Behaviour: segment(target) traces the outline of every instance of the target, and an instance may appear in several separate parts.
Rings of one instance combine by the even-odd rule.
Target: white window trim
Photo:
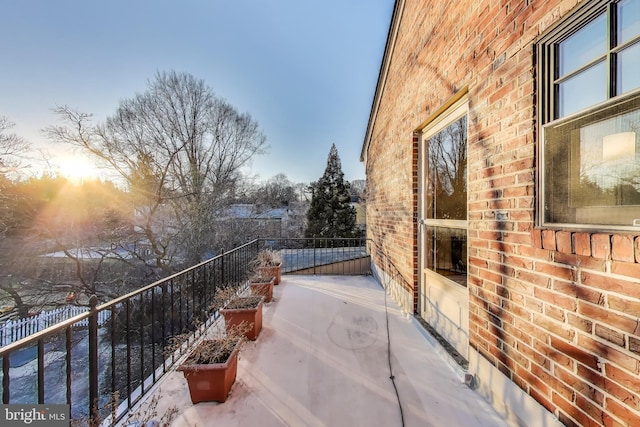
[[[430,121],[421,131],[420,140],[420,160],[421,176],[425,177],[426,169],[426,161],[424,157],[426,141],[432,136],[436,134],[455,121],[468,114],[468,98],[465,96],[452,104],[450,108]],[[420,206],[420,215],[425,225],[437,226],[451,228],[468,229],[468,210],[466,220],[429,219],[425,218],[424,201],[422,200]],[[421,180],[420,185],[420,194],[424,194],[423,182]],[[468,183],[468,167],[466,179]]]
[[[421,218],[419,226],[419,240],[422,241],[425,227],[438,227],[459,229],[466,230],[468,240],[468,223],[469,213],[467,208],[467,218],[464,220],[442,219],[432,219],[426,218],[424,191],[424,178],[426,174],[426,141],[432,136],[441,131],[450,124],[464,116],[469,114],[469,102],[467,92],[465,91],[458,95],[458,99],[451,103],[445,108],[438,111],[426,121],[415,131],[419,133],[419,159],[420,177],[418,189],[420,195],[419,202],[419,217]],[[449,279],[434,272],[427,273],[435,275],[441,280],[447,282],[458,288],[464,289],[463,293],[466,293],[467,288]],[[424,259],[424,253],[419,253],[419,267],[420,271],[425,270]],[[467,154],[468,152],[468,132],[469,122],[467,118]],[[469,170],[467,166],[466,171],[467,184],[469,181]],[[467,254],[466,266],[468,264],[468,252]],[[467,206],[468,204],[468,193],[467,195]],[[419,247],[422,249],[422,242]]]

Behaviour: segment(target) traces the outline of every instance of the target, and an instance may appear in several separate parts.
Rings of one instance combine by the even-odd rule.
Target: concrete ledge
[[[412,316],[413,323],[422,336],[424,336],[433,351],[434,351],[451,367],[460,381],[469,384],[470,381],[468,369],[458,363],[458,358],[445,348],[436,337],[429,332],[422,323],[425,320],[418,319],[416,315]]]
[[[407,314],[413,313],[413,295],[401,286],[393,277],[389,275],[383,270],[373,263],[371,266],[371,273],[377,282],[393,299],[401,308]]]
[[[415,327],[426,340],[433,351],[437,353],[452,369],[459,380],[469,386],[493,407],[507,421],[510,426],[519,427],[561,427],[562,423],[550,412],[527,394],[472,348],[470,348],[470,359],[468,369],[458,363],[457,357],[453,355],[440,343],[438,339],[427,330],[423,324],[423,320],[413,316],[412,321]]]
[[[550,412],[503,374],[479,353],[470,347],[470,365],[469,370],[474,376],[474,389],[481,396],[512,426],[523,427],[563,427],[562,423]]]

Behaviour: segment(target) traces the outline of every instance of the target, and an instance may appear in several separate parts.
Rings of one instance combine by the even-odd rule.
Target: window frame
[[[438,278],[463,289],[467,288],[466,281],[468,277],[468,237],[469,233],[468,188],[466,201],[467,205],[467,214],[465,220],[427,218],[426,211],[424,180],[426,176],[428,158],[426,154],[428,151],[427,142],[429,138],[444,130],[462,117],[466,116],[467,122],[465,149],[468,157],[469,103],[465,90],[453,102],[446,104],[445,108],[438,111],[415,131],[419,133],[419,152],[420,158],[419,162],[421,170],[420,176],[419,191],[422,197],[419,205],[422,231],[420,239],[426,239],[427,228],[447,228],[459,230],[463,230],[466,235],[465,241],[467,246],[465,264],[466,268],[464,284],[437,273],[435,270],[428,269],[430,273]],[[426,254],[420,253],[420,270],[426,270]],[[468,186],[469,178],[468,161],[467,159],[465,178]]]
[[[618,45],[616,43],[616,25],[618,0],[598,0],[581,6],[576,11],[563,19],[534,42],[534,50],[536,65],[535,91],[537,99],[536,103],[537,133],[536,155],[538,168],[536,172],[537,184],[537,192],[536,225],[540,227],[562,229],[567,228],[588,231],[640,231],[640,224],[628,225],[552,222],[545,220],[546,195],[545,190],[545,127],[556,125],[584,117],[598,110],[602,110],[636,96],[640,95],[640,87],[617,95],[617,54],[626,48],[640,42],[640,34]],[[559,73],[559,44],[592,22],[604,12],[607,23],[607,48],[605,53],[576,69],[568,71],[563,77],[555,78]],[[601,62],[604,55],[606,66],[607,92],[605,100],[578,110],[559,118],[559,93],[558,84]],[[617,206],[609,206],[608,209],[615,209]]]

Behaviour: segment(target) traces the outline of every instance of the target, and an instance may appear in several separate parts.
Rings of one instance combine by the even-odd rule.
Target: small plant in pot
[[[275,276],[275,285],[279,285],[281,280],[281,268],[282,264],[280,251],[269,249],[264,249],[258,253],[257,258],[258,269],[261,275],[266,277]]]
[[[264,296],[264,302],[267,303],[271,301],[273,297],[273,287],[275,283],[275,276],[266,277],[259,273],[258,273],[251,276],[249,280],[249,285],[252,295],[257,296]]]
[[[229,301],[219,312],[224,316],[225,322],[227,328],[233,327],[243,323],[250,324],[250,329],[243,335],[250,340],[256,340],[259,335],[262,328],[262,309],[264,300],[264,296],[239,296]]]
[[[230,285],[216,291],[216,295],[214,299],[214,308],[219,310],[225,320],[226,327],[230,328],[243,323],[247,323],[250,327],[244,335],[247,340],[256,340],[259,335],[262,328],[262,312],[264,296],[249,296],[241,294],[236,285]]]
[[[238,354],[244,341],[244,336],[251,325],[241,323],[225,330],[212,338],[200,341],[177,370],[182,372],[188,384],[192,403],[206,402],[210,401],[225,402],[237,376],[237,368]],[[184,342],[189,342],[182,336],[178,336],[174,341],[174,348],[182,346]]]

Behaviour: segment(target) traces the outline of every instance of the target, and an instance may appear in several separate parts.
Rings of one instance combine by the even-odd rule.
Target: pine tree
[[[337,149],[334,143],[330,150],[325,171],[322,177],[317,181],[312,183],[310,187],[312,194],[311,202],[307,215],[307,227],[305,237],[342,238],[357,237],[356,218],[355,209],[351,206],[350,187],[349,182],[344,180],[344,175],[341,168],[341,164]]]

